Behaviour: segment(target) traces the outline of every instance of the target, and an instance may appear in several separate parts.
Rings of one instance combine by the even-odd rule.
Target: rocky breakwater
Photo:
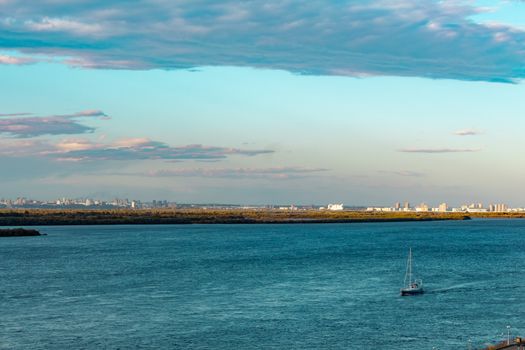
[[[42,235],[39,231],[32,229],[14,228],[12,229],[0,229],[0,237],[14,237],[33,236],[40,236]]]

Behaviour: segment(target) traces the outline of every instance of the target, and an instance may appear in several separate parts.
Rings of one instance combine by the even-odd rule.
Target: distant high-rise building
[[[396,202],[394,206],[396,210],[400,210],[401,206],[401,203],[400,202]]]
[[[446,203],[441,203],[439,206],[438,210],[441,212],[445,212],[448,211],[448,207]]]
[[[498,204],[490,204],[488,210],[491,212],[506,212],[508,211],[508,207],[506,204],[500,203]]]
[[[495,211],[498,212],[504,212],[508,211],[508,208],[506,204],[496,204],[495,207]]]
[[[427,204],[423,203],[422,203],[414,209],[416,209],[416,211],[421,212],[428,212],[429,210],[429,208]]]
[[[407,200],[405,203],[404,201],[404,208],[405,210],[409,210],[410,208],[410,204]]]

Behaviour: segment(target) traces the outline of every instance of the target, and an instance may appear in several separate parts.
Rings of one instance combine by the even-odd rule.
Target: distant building
[[[423,203],[419,204],[421,205],[415,207],[416,212],[428,212],[429,210],[429,206],[427,204]]]
[[[401,206],[401,203],[400,202],[396,202],[394,208],[397,210],[395,211],[400,210]]]
[[[343,203],[339,203],[341,204],[328,204],[327,207],[328,210],[337,211],[342,211],[344,208]]]
[[[468,207],[467,212],[472,213],[478,213],[487,212],[487,209],[485,208],[469,208]]]
[[[506,212],[510,210],[506,204],[501,204],[501,203],[499,204],[491,204],[489,207],[489,211],[496,212]]]
[[[297,206],[296,206],[292,204],[288,208],[287,206],[283,206],[279,207],[279,210],[283,210],[296,211],[298,210]]]
[[[438,208],[438,211],[441,212],[446,212],[448,211],[448,207],[446,203],[441,203]]]

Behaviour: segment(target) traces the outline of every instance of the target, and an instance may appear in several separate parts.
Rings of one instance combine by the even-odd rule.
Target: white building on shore
[[[327,205],[327,209],[333,211],[341,211],[345,208],[344,207],[343,203],[339,203],[341,204],[329,204]]]

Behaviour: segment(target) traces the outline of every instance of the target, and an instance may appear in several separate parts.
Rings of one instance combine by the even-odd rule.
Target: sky
[[[0,0],[0,197],[51,199],[67,197],[162,199],[184,203],[299,204],[391,205],[400,202],[458,205],[471,202],[496,203],[525,206],[522,185],[525,168],[520,156],[525,147],[525,84],[525,1],[344,0],[280,1],[139,0],[135,1],[69,0],[34,1]]]

